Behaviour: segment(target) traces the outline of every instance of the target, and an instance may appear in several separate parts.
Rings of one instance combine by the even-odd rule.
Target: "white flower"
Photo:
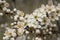
[[[58,5],[56,7],[57,10],[60,10],[60,3],[58,3]]]
[[[8,9],[5,7],[3,7],[3,11],[6,11]]]
[[[24,28],[19,28],[17,33],[19,36],[23,34],[24,32]]]
[[[35,13],[33,13],[33,15],[35,19],[36,20],[37,20],[41,21],[42,13],[36,13],[36,16]]]
[[[0,0],[0,5],[2,3],[6,3],[6,1],[5,0],[1,1],[3,0]]]
[[[29,19],[28,17],[27,21],[27,25],[30,27],[32,27],[36,28],[38,24],[38,22],[34,19]]]
[[[24,22],[19,22],[19,20],[15,26],[13,27],[18,28],[19,28],[23,27],[24,29]]]
[[[24,13],[21,11],[17,10],[16,14],[17,12],[17,15],[22,16],[24,16]]]
[[[42,4],[41,8],[36,9],[33,13],[32,15],[33,15],[36,20],[41,21],[43,20],[40,18],[46,17],[45,6],[43,5]],[[41,11],[41,9],[42,9],[42,10]]]
[[[26,34],[29,34],[29,31],[25,31]]]
[[[52,34],[51,30],[50,32],[49,30],[49,34]]]
[[[15,15],[14,18],[15,21],[17,21],[18,17],[18,15]]]
[[[14,7],[13,11],[17,11],[16,7],[15,9]]]
[[[10,9],[7,9],[6,12],[10,12]]]
[[[27,20],[29,16],[29,14],[26,14],[24,18]]]
[[[60,2],[56,8],[56,12],[57,16],[60,16]]]
[[[10,38],[10,40],[16,40],[14,38]]]
[[[5,2],[7,3],[4,3],[5,8],[6,7],[9,7],[9,3]]]
[[[33,19],[27,19],[27,22],[29,23],[33,23],[37,20]]]
[[[43,17],[42,20],[41,22],[40,20],[41,24],[42,25],[47,25],[51,22],[50,21],[47,17]]]
[[[8,40],[9,38],[10,37],[7,36],[3,37],[3,40]]]
[[[56,9],[54,5],[48,6],[50,5],[46,5],[46,11],[49,13],[53,12],[51,11],[56,11]]]
[[[37,28],[41,28],[41,25],[38,25]]]
[[[42,38],[36,37],[35,40],[42,40]]]
[[[16,37],[16,35],[15,31],[16,33],[15,29],[13,29],[7,28],[4,34],[5,36],[12,37],[10,36]]]
[[[42,13],[45,12],[45,5],[43,3],[40,8],[39,7],[39,11]]]
[[[11,23],[11,25],[14,25],[14,23]]]
[[[34,10],[32,14],[34,15],[32,16],[41,16],[42,15],[40,11],[40,8],[39,8],[35,10]]]
[[[36,33],[40,33],[40,30],[38,29],[36,29]]]
[[[50,15],[49,13],[49,19],[52,21],[59,20],[59,18],[55,13],[51,13]]]
[[[17,23],[15,22],[14,22],[10,24],[12,25],[10,26],[12,26]]]
[[[32,23],[28,23],[28,26],[31,27],[37,28],[37,24]]]
[[[0,13],[0,16],[3,16],[3,13]]]
[[[4,0],[1,2],[6,3],[6,1]]]
[[[24,20],[24,17],[19,17],[20,20]]]
[[[16,37],[16,33],[12,33],[12,36],[15,37]]]
[[[50,24],[51,27],[56,27],[58,25],[51,23]]]
[[[28,19],[33,19],[34,18],[32,14],[31,13],[28,17]]]
[[[20,20],[24,20],[24,16],[23,18],[24,14],[24,13],[18,10],[17,10],[16,14],[17,13],[14,17],[15,22],[16,21]]]

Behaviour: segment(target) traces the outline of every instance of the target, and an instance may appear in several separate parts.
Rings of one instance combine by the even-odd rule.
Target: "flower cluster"
[[[47,4],[47,5],[42,4],[41,7],[33,11],[33,13],[29,14],[25,14],[21,11],[18,10],[14,8],[12,12],[11,10],[6,8],[8,6],[10,6],[5,2],[7,1],[0,1],[0,5],[2,5],[2,2],[4,6],[5,5],[3,8],[3,11],[6,13],[12,13],[12,14],[16,13],[13,17],[14,21],[15,22],[11,23],[11,27],[9,27],[11,28],[7,27],[5,32],[4,35],[3,40],[10,40],[8,39],[13,40],[17,39],[16,38],[16,37],[21,36],[25,33],[26,35],[33,34],[31,35],[35,37],[35,39],[33,40],[41,40],[46,39],[46,36],[49,35],[55,34],[57,32],[56,28],[57,30],[57,26],[56,21],[58,21],[60,16],[60,4],[59,4],[56,6],[52,4],[50,5]],[[29,36],[28,39],[29,40]],[[6,7],[6,5],[7,5],[7,6]],[[2,7],[1,6],[1,8],[2,8]]]
[[[0,11],[1,9],[4,13],[5,11],[8,12],[11,10],[9,8],[8,10],[9,4],[4,0],[0,0]],[[1,15],[3,15],[2,11],[0,14]]]

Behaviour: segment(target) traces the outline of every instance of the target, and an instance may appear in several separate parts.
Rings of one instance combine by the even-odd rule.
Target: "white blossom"
[[[13,29],[7,28],[4,34],[5,36],[12,37],[10,36],[16,37],[16,35],[15,31],[16,33],[15,29]]]
[[[3,37],[3,40],[8,40],[9,38],[10,37],[7,36]]]
[[[0,13],[0,16],[3,16],[3,13]]]
[[[17,33],[19,34],[17,35],[22,35],[24,32],[24,28],[19,28]]]
[[[51,11],[56,11],[56,9],[54,5],[48,6],[50,5],[46,5],[46,11],[49,13],[53,12]]]
[[[16,7],[15,9],[14,7],[13,11],[17,11]]]
[[[12,40],[16,40],[13,38],[9,39]]]
[[[40,30],[38,29],[36,29],[36,33],[40,33]]]
[[[40,38],[36,37],[35,40],[43,40]]]

